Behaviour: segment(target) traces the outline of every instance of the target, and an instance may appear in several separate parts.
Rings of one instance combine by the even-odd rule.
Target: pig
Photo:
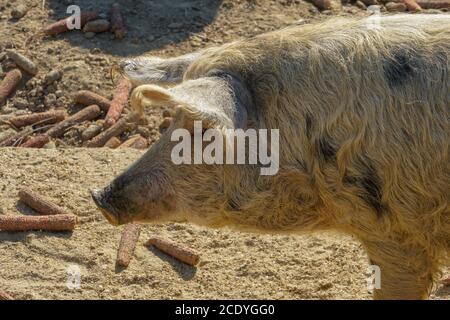
[[[422,15],[418,14],[360,18],[338,18],[315,24],[291,27],[179,57],[167,59],[144,56],[120,61],[119,70],[135,84],[130,103],[134,111],[142,114],[145,107],[158,105],[172,108],[174,116],[170,127],[146,153],[104,188],[92,190],[93,200],[109,222],[115,225],[137,222],[159,223],[168,222],[188,222],[215,228],[229,226],[251,232],[276,233],[297,233],[324,230],[335,230],[351,235],[360,241],[367,253],[371,265],[377,265],[381,273],[381,287],[374,290],[374,299],[426,299],[440,275],[441,268],[448,264],[450,237],[450,15]],[[173,164],[171,152],[178,142],[170,138],[174,131],[183,127],[190,133],[195,120],[200,121],[206,129],[279,129],[279,169],[275,175],[260,175],[260,165],[198,164]]]

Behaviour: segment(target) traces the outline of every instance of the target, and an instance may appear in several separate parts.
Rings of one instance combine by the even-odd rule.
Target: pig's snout
[[[105,191],[100,189],[95,189],[91,190],[91,195],[95,203],[105,217],[111,224],[116,226],[120,224],[119,216],[115,211],[108,203],[106,200]]]

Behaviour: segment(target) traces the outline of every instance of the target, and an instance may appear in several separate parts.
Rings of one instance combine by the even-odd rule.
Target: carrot
[[[74,96],[74,101],[77,103],[88,106],[94,104],[99,106],[102,110],[106,112],[108,111],[110,107],[111,101],[97,94],[90,91],[84,90],[82,90],[77,92]]]
[[[83,28],[83,32],[87,33],[88,32],[100,33],[103,32],[107,31],[110,27],[110,23],[108,20],[104,19],[100,19],[96,20],[93,20],[88,22]]]
[[[113,137],[107,141],[104,146],[105,147],[113,149],[118,148],[116,147],[120,146],[121,142],[117,137]]]
[[[97,124],[91,124],[90,126],[83,131],[81,135],[81,139],[84,141],[90,140],[91,139],[100,133],[102,129],[102,126]]]
[[[35,76],[38,72],[38,68],[36,64],[28,58],[21,54],[13,50],[6,50],[6,52],[7,56],[11,59],[22,69],[31,75]]]
[[[132,88],[131,82],[126,78],[121,78],[117,86],[109,109],[105,118],[105,127],[109,127],[115,123],[119,119],[122,112],[128,100],[128,98]]]
[[[138,134],[131,137],[126,141],[119,146],[119,149],[126,148],[145,149],[148,147],[148,141],[139,134]]]
[[[65,118],[66,113],[63,111],[51,111],[47,112],[35,113],[30,114],[13,117],[7,120],[18,129],[25,126],[32,125],[38,123],[41,125],[52,124],[61,121]]]
[[[0,289],[0,300],[14,300],[14,297],[13,297],[8,293]]]
[[[47,135],[54,138],[58,137],[64,134],[64,132],[74,125],[81,122],[94,119],[98,117],[101,113],[100,108],[96,105],[92,105],[85,108],[80,111],[69,117],[65,120],[59,123],[49,130],[47,131]]]
[[[33,137],[32,137],[22,144],[21,143],[20,147],[29,148],[41,148],[50,141],[50,139],[48,135],[44,134],[40,135],[37,135]]]
[[[110,15],[111,25],[111,32],[114,33],[115,38],[120,39],[124,38],[125,31],[122,14],[121,15],[119,4],[115,3],[111,5]]]
[[[22,74],[20,70],[18,69],[13,69],[6,74],[4,78],[0,84],[0,106],[4,104],[4,103],[8,97],[14,90],[17,86],[22,78]]]
[[[312,0],[312,3],[320,10],[330,10],[332,7],[331,1],[329,0]]]
[[[416,1],[419,6],[424,9],[446,9],[450,8],[450,2],[448,1],[422,1],[418,0],[420,1]]]
[[[422,9],[417,3],[415,0],[401,0],[401,2],[405,4],[408,10],[408,11],[415,12],[421,11]]]
[[[13,215],[0,215],[0,230],[5,231],[11,232],[30,231],[34,230],[55,231],[69,231],[73,230],[76,224],[77,220],[77,216],[70,214],[59,214],[61,215],[41,216],[35,216]]]
[[[27,188],[25,188],[19,191],[19,198],[22,202],[42,215],[56,215],[58,214],[63,215],[68,213],[64,209],[53,203],[51,201],[35,192]]]
[[[124,267],[128,267],[131,260],[133,254],[135,250],[136,244],[139,238],[141,229],[141,225],[137,224],[127,224],[123,229],[118,251],[117,258],[117,264]]]
[[[148,246],[152,245],[169,255],[189,265],[194,266],[199,262],[200,257],[198,253],[194,250],[185,246],[176,243],[170,240],[159,237],[154,237],[149,239],[145,245]]]
[[[65,32],[72,30],[68,28],[68,22],[70,22],[72,18],[71,17],[67,17],[67,18],[62,19],[46,27],[43,31],[44,35],[51,36],[52,36]],[[87,22],[95,19],[98,15],[98,13],[94,11],[83,11],[85,12],[81,12],[80,22],[81,26],[79,27],[83,27]]]
[[[6,147],[13,146],[21,144],[21,141],[33,133],[33,128],[31,127],[27,127],[22,130],[12,135],[1,141],[0,142],[0,147]]]
[[[450,286],[450,276],[447,276],[441,279],[441,283],[445,286]]]
[[[129,116],[123,118],[118,121],[113,125],[92,139],[85,145],[88,147],[103,147],[109,139],[110,139],[121,134],[127,130],[129,126],[127,121],[133,121],[136,115],[134,113]]]

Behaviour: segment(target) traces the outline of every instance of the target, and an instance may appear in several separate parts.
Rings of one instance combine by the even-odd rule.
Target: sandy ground
[[[0,214],[34,214],[17,200],[17,191],[24,186],[31,187],[51,198],[62,207],[79,216],[81,222],[73,233],[26,232],[13,234],[0,232],[0,287],[23,299],[240,299],[369,299],[366,280],[367,258],[359,243],[344,235],[330,233],[295,236],[259,235],[241,233],[231,230],[210,230],[191,225],[171,224],[144,227],[135,255],[128,269],[123,270],[115,266],[116,253],[122,229],[110,226],[95,208],[89,194],[90,188],[104,185],[124,168],[141,155],[142,151],[98,149],[75,149],[31,150],[3,148],[0,153]],[[142,244],[152,235],[162,235],[201,251],[202,261],[197,268],[189,267],[154,249],[149,249]],[[67,269],[74,264],[81,269],[81,289],[72,291],[66,286],[68,278]],[[432,298],[450,299],[450,290],[439,287]]]

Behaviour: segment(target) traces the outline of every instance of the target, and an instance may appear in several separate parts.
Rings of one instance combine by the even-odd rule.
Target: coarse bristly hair
[[[266,232],[290,232],[336,229],[357,237],[365,247],[372,263],[381,268],[381,289],[375,291],[375,298],[423,298],[428,296],[443,264],[447,264],[450,245],[450,14],[437,15],[401,15],[366,18],[331,19],[323,23],[292,27],[202,51],[187,67],[177,90],[182,92],[183,84],[199,81],[217,71],[233,75],[247,87],[253,103],[247,106],[248,127],[280,129],[280,171],[273,177],[258,176],[253,169],[236,166],[210,168],[206,171],[200,167],[190,168],[189,179],[173,181],[174,188],[182,191],[180,196],[188,208],[207,208],[222,212],[221,221],[214,220],[214,225],[230,225]],[[220,185],[220,192],[211,194],[216,185]],[[206,214],[199,223],[209,224]]]

